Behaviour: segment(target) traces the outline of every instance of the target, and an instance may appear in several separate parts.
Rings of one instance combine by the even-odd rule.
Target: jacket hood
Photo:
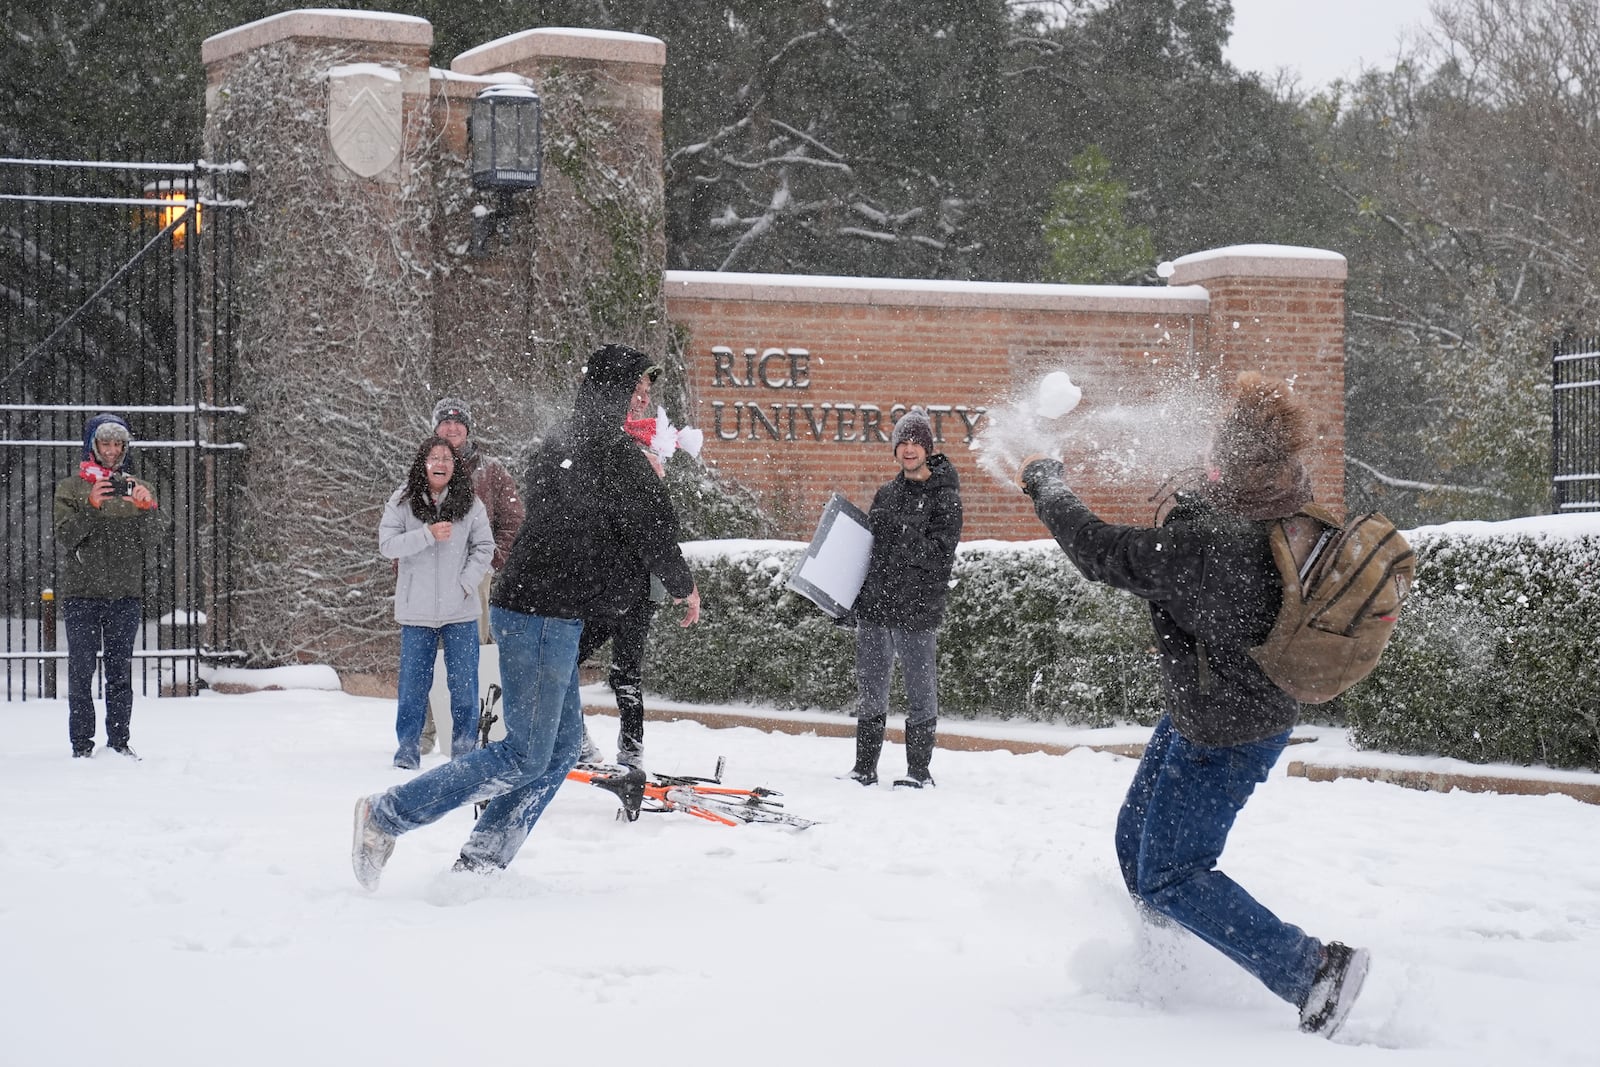
[[[117,469],[122,470],[128,467],[133,445],[131,432],[126,421],[119,416],[109,413],[94,415],[85,425],[80,460],[99,463],[99,459],[94,452],[93,445],[95,434],[101,426],[110,423],[121,427],[128,437],[128,443]]]
[[[1216,427],[1212,447],[1213,472],[1209,476],[1206,493],[1218,507],[1254,520],[1288,516],[1311,500],[1311,486],[1301,456],[1313,439],[1310,413],[1284,380],[1269,378],[1257,372],[1243,372],[1237,378],[1237,398]]]
[[[609,344],[593,352],[587,362],[584,376],[578,386],[574,409],[574,430],[585,437],[604,431],[621,431],[628,406],[640,376],[659,372],[659,367],[648,355],[627,345]]]

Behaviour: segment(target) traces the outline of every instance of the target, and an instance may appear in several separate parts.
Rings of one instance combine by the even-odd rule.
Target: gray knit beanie
[[[895,425],[891,439],[891,450],[896,451],[901,443],[910,442],[920,445],[926,454],[932,454],[934,450],[934,438],[931,425],[922,407],[914,407],[903,415]]]
[[[467,428],[470,435],[472,428],[470,407],[462,400],[452,397],[445,397],[438,401],[433,410],[433,425],[436,429],[441,422],[449,420],[458,421]]]

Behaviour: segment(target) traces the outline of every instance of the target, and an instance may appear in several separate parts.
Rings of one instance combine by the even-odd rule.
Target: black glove
[[[1020,472],[1018,480],[1023,492],[1032,497],[1036,496],[1043,482],[1049,478],[1064,479],[1065,465],[1059,460],[1047,457],[1035,456],[1025,460]]]

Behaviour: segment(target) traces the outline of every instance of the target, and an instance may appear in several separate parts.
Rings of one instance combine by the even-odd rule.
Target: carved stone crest
[[[336,158],[353,173],[365,178],[379,177],[399,159],[401,147],[403,99],[402,84],[398,73],[375,64],[358,64],[331,68],[328,73],[328,135]],[[385,180],[398,181],[398,174],[385,175]]]

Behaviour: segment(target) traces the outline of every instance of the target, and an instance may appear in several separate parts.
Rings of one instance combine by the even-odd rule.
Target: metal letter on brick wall
[[[403,94],[399,74],[368,64],[333,68],[329,69],[328,112],[328,134],[335,155],[344,166],[362,178],[375,178],[390,168],[400,156],[402,127]],[[384,180],[398,182],[399,174],[384,175]]]

